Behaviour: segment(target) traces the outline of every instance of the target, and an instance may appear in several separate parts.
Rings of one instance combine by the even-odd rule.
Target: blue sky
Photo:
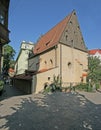
[[[101,42],[100,44],[101,38],[101,0],[10,0],[9,15],[9,22],[10,38],[11,42],[9,44],[13,47],[16,52],[15,60],[19,52],[21,43],[23,40],[28,42],[30,41],[35,43],[40,36],[40,35],[44,34],[48,31],[70,13],[75,9],[77,14],[78,19],[81,29],[82,34],[86,45],[88,49],[90,49],[101,48]]]

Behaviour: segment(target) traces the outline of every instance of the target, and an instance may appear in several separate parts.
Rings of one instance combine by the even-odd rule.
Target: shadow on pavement
[[[13,112],[11,115],[10,113],[0,117],[1,118],[0,121],[3,123],[1,124],[0,125],[0,130],[7,130],[5,129],[12,130],[57,130],[55,129],[62,130],[100,130],[101,122],[101,105],[96,105],[91,102],[88,100],[83,96],[78,94],[64,93],[57,92],[50,95],[43,95],[41,94],[28,97],[24,98],[21,99],[21,104],[17,103],[10,108]]]
[[[15,87],[11,86],[6,84],[4,87],[4,89],[1,95],[0,96],[0,101],[6,99],[7,99],[11,97],[16,96],[24,95],[26,94]]]

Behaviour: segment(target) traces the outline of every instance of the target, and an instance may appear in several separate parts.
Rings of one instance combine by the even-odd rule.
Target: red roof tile
[[[54,27],[50,30],[44,35],[43,35],[37,43],[34,49],[34,54],[38,54],[56,45],[57,45],[61,35],[62,35],[62,33],[64,30],[72,14],[69,15]]]
[[[90,50],[87,52],[91,55],[95,55],[98,51],[99,54],[101,54],[101,49],[92,49],[94,50]]]

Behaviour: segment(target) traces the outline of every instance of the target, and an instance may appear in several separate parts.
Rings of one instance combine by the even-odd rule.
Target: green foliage
[[[82,83],[74,87],[77,89],[77,90],[89,92],[94,92],[98,89],[100,88],[100,84],[98,83],[93,84],[91,83]]]
[[[60,90],[61,92],[62,86],[61,88],[62,82],[60,75],[56,76],[54,74],[53,79],[53,83],[51,83],[55,86],[55,90]]]
[[[60,87],[61,87],[62,81],[60,76],[59,75],[57,76],[54,75],[53,78],[53,85],[54,83],[57,88]]]
[[[4,54],[3,67],[3,75],[7,75],[8,73],[8,69],[12,66],[14,65],[14,57],[16,52],[15,51],[11,46],[7,44],[7,45],[4,46]]]
[[[86,84],[80,84],[74,87],[77,89],[77,90],[89,92],[93,92],[93,87],[91,85],[84,83]]]
[[[2,80],[0,80],[0,91],[2,91],[4,86],[4,81]]]
[[[49,85],[48,87],[45,88],[47,89],[44,89],[43,93],[47,93],[51,92],[51,89]]]
[[[54,75],[53,78],[53,82],[50,84],[47,83],[47,81],[44,85],[44,93],[53,92],[58,90],[59,91],[63,90],[61,88],[61,82],[62,84],[61,77],[59,75],[57,76]]]
[[[99,58],[97,57],[90,56],[89,58],[88,56],[88,70],[89,70],[87,78],[88,80],[91,79],[91,81],[95,83],[99,81],[100,79],[101,81],[101,62]]]

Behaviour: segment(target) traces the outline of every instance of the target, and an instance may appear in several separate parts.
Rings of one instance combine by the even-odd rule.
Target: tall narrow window
[[[50,60],[51,66],[53,63],[53,62],[51,58]]]
[[[68,35],[66,35],[66,42],[68,39]]]
[[[4,25],[4,12],[0,10],[0,23]]]

